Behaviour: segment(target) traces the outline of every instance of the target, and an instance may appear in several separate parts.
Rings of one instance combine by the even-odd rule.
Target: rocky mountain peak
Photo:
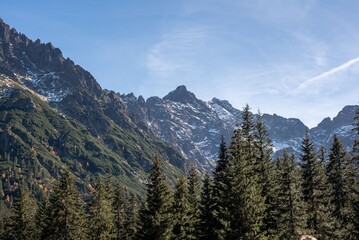
[[[184,103],[182,104],[192,103],[198,100],[195,95],[195,94],[187,90],[186,86],[182,85],[180,86],[179,86],[173,91],[172,91],[163,98],[163,100],[167,100],[175,102]]]

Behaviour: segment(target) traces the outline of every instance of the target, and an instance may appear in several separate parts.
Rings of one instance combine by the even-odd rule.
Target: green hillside
[[[76,177],[77,182],[84,193],[89,192],[91,185],[99,175],[110,174],[120,179],[125,186],[138,193],[143,192],[146,173],[151,167],[152,160],[157,157],[168,162],[165,166],[167,175],[173,178],[180,172],[179,168],[183,168],[184,163],[176,152],[158,139],[152,137],[145,133],[139,134],[129,130],[123,129],[105,116],[101,116],[109,125],[106,132],[94,136],[85,125],[74,119],[65,115],[50,107],[48,103],[22,87],[18,86],[6,89],[7,93],[0,98],[0,169],[5,191],[4,195],[11,193],[20,181],[25,180],[35,190],[51,188],[53,181],[58,175],[61,168],[69,168]],[[173,156],[175,167],[171,164],[168,156]]]

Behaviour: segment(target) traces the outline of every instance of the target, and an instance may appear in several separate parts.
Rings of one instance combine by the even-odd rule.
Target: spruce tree
[[[128,240],[135,240],[136,238],[137,232],[139,228],[139,210],[138,199],[136,195],[132,193],[130,193],[130,197],[128,207],[126,208],[124,226],[124,230],[125,228],[123,239]]]
[[[305,205],[303,199],[301,188],[301,178],[299,170],[295,161],[294,155],[289,156],[286,150],[284,150],[283,157],[279,158],[278,163],[278,182],[279,188],[277,194],[277,201],[278,215],[277,224],[278,231],[276,235],[278,239],[285,240],[297,240],[303,234],[307,232],[305,231],[306,225],[306,210]]]
[[[356,134],[356,138],[353,145],[352,152],[350,156],[346,158],[344,169],[344,191],[346,198],[346,205],[343,210],[342,214],[343,218],[343,225],[344,235],[347,235],[342,239],[350,240],[359,239],[359,109],[358,107],[354,120],[353,129]]]
[[[31,196],[31,194],[24,184],[20,189],[19,196],[15,198],[14,209],[14,214],[11,219],[11,229],[10,233],[8,237],[15,240],[30,239],[28,240],[35,239],[35,222],[36,206],[36,202]]]
[[[187,239],[195,239],[197,238],[196,233],[197,227],[198,229],[200,210],[201,188],[201,182],[198,171],[194,165],[191,165],[189,169],[188,176],[187,175],[188,183],[188,198],[189,210],[188,215],[189,213],[189,219],[188,234]]]
[[[85,223],[85,219],[83,207],[84,203],[74,183],[72,176],[68,170],[65,170],[65,172],[61,174],[60,178],[55,187],[53,193],[50,198],[50,202],[48,218],[47,225],[44,231],[45,239],[52,239],[75,240],[88,239],[86,235]]]
[[[125,190],[121,183],[119,181],[115,190],[112,195],[113,195],[113,199],[111,199],[112,203],[113,211],[113,219],[114,231],[115,239],[122,239],[122,236],[126,234],[125,233],[124,223],[126,215],[126,197]]]
[[[188,200],[188,196],[189,198],[187,179],[181,175],[177,181],[175,190],[174,195],[173,208],[173,216],[172,218],[174,223],[173,230],[173,235],[170,239],[181,240],[189,239],[189,227],[190,219],[189,212],[190,210]]]
[[[44,198],[37,209],[36,216],[35,215],[36,233],[37,239],[45,239],[46,235],[45,229],[48,224],[48,216],[50,212],[49,206],[49,202],[48,198]]]
[[[315,152],[314,145],[309,136],[308,131],[302,141],[301,165],[302,179],[302,187],[304,198],[307,208],[307,213],[308,217],[307,224],[307,229],[313,233],[317,238],[331,239],[336,237],[335,230],[336,225],[334,219],[332,218],[333,210],[332,201],[330,195],[330,186],[325,172],[324,163],[320,160]]]
[[[344,192],[344,172],[346,153],[342,144],[336,135],[334,135],[333,140],[330,151],[329,158],[326,169],[329,182],[331,185],[331,195],[334,207],[334,215],[341,223],[343,219],[342,213],[344,208],[346,204],[346,198]]]
[[[213,202],[212,191],[213,193],[212,186],[212,180],[210,176],[209,176],[207,172],[204,177],[201,195],[200,210],[199,221],[197,233],[197,239],[206,240],[215,240],[219,239],[217,233],[215,232],[216,220],[214,215],[213,214]]]
[[[240,127],[235,132],[229,149],[227,177],[230,184],[228,199],[228,210],[230,221],[229,230],[226,239],[236,239],[240,238],[244,240],[248,239],[267,239],[263,230],[263,221],[265,214],[265,199],[261,194],[261,188],[259,182],[259,176],[256,170],[256,149],[254,143],[254,131],[253,116],[248,105],[247,104],[242,113],[242,122]]]
[[[92,201],[90,204],[88,218],[89,234],[89,238],[95,240],[102,240],[109,239],[113,237],[112,232],[113,234],[114,220],[114,214],[112,208],[112,204],[111,199],[107,198],[104,185],[101,179],[100,179],[97,185],[93,194]]]
[[[265,200],[265,209],[262,229],[265,233],[271,239],[273,239],[277,224],[275,218],[277,210],[276,202],[276,196],[278,188],[278,184],[276,182],[274,166],[273,162],[271,157],[273,152],[272,149],[272,143],[270,138],[262,116],[259,111],[255,124],[254,140],[255,144],[256,158],[256,168],[261,195]]]
[[[155,159],[153,164],[152,171],[150,175],[148,184],[147,185],[147,197],[143,207],[141,208],[140,215],[140,228],[138,236],[138,239],[142,239],[165,240],[171,238],[172,230],[172,215],[171,211],[172,201],[172,193],[170,189],[169,185],[164,176],[161,169],[161,164],[160,160]]]
[[[219,144],[218,159],[215,168],[213,172],[214,179],[213,180],[213,191],[212,195],[213,201],[212,211],[215,218],[215,224],[214,226],[218,239],[225,239],[225,235],[228,230],[229,224],[229,218],[230,214],[228,212],[228,199],[227,197],[229,193],[230,185],[228,174],[228,158],[227,147],[223,135],[221,138],[220,146]]]

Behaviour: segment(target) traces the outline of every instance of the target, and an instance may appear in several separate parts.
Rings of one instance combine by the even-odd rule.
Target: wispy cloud
[[[201,27],[189,27],[187,28],[175,29],[163,35],[160,42],[152,46],[147,55],[147,62],[146,66],[150,73],[156,77],[168,77],[177,72],[183,70],[193,68],[193,62],[198,56],[199,52],[203,50],[207,44],[209,33],[208,29]]]
[[[313,83],[321,81],[333,75],[343,71],[349,68],[355,64],[359,62],[359,57],[358,57],[341,64],[341,65],[331,69],[330,70],[316,76],[307,80],[306,80],[302,83],[296,88],[295,92],[299,92],[305,89],[313,84]]]

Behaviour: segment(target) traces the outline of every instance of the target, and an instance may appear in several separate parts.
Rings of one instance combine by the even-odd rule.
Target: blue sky
[[[51,42],[63,52],[64,56],[70,58],[93,74],[102,87],[122,93],[134,92],[137,96],[142,95],[146,98],[156,95],[162,97],[179,85],[184,85],[200,99],[209,100],[213,97],[229,100],[234,106],[241,109],[248,102],[254,111],[258,109],[265,113],[276,113],[285,117],[294,117],[299,118],[310,127],[316,126],[325,116],[334,117],[343,106],[359,103],[359,1],[353,0],[340,1],[328,0],[246,0],[240,1],[230,0],[132,1],[127,0],[115,1],[82,1],[76,0],[48,1],[2,0],[0,4],[0,17],[11,26],[34,40],[38,38],[45,42]]]

